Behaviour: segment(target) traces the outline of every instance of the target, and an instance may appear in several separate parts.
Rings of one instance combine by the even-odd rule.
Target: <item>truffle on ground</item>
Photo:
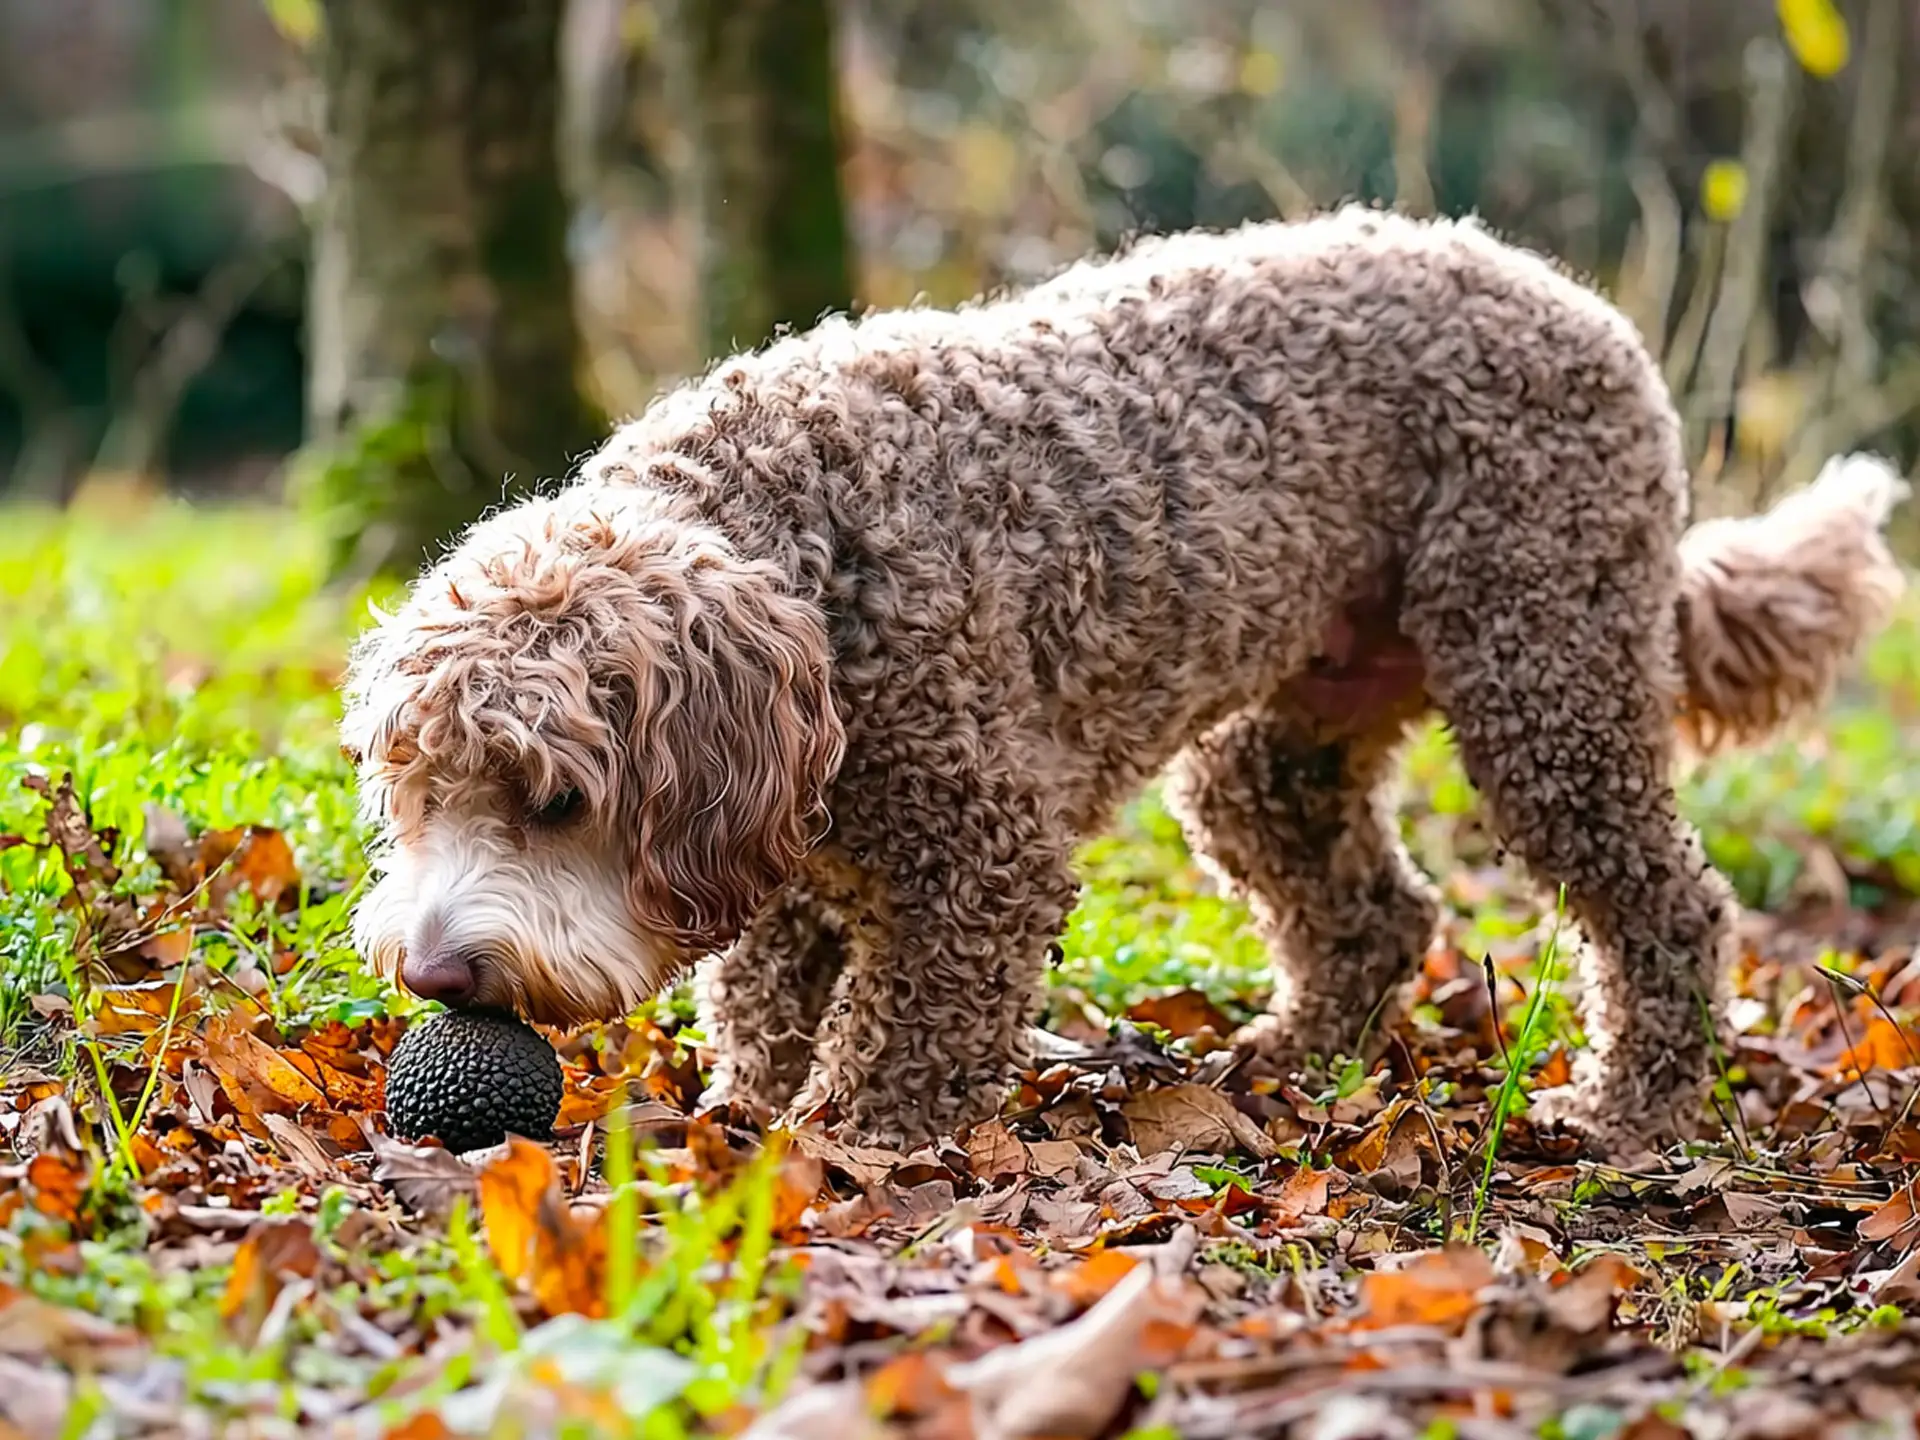
[[[431,1134],[456,1153],[499,1144],[509,1132],[532,1139],[549,1138],[564,1092],[561,1065],[553,1049],[536,1031],[511,1014],[483,1009],[440,1013],[415,1023],[407,1030],[390,1058],[386,1082],[387,1113],[391,1129],[402,1139],[416,1140]]]

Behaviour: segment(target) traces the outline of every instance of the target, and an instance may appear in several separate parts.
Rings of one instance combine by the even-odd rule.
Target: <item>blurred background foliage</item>
[[[1920,9],[1908,0],[626,0],[536,0],[496,8],[432,0],[0,0],[0,498],[68,502],[81,490],[160,486],[194,495],[294,494],[328,527],[335,570],[411,569],[427,545],[514,488],[561,475],[607,424],[714,356],[836,306],[947,302],[1039,276],[1131,233],[1303,213],[1350,197],[1484,221],[1594,277],[1642,326],[1687,414],[1703,512],[1746,508],[1856,445],[1920,460],[1920,165]]]

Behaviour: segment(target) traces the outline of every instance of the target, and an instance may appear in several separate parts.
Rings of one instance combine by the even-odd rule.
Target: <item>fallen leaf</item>
[[[288,1053],[276,1049],[237,1022],[209,1028],[204,1049],[205,1060],[236,1109],[243,1114],[258,1115],[271,1108],[325,1106],[327,1097],[317,1084],[295,1064]]]
[[[895,1151],[876,1147],[849,1146],[829,1137],[818,1126],[808,1125],[792,1131],[792,1145],[846,1175],[863,1189],[882,1183],[907,1164],[907,1157]]]
[[[1916,1214],[1915,1182],[1910,1182],[1860,1222],[1857,1232],[1862,1239],[1878,1242],[1894,1242],[1904,1247],[1911,1247],[1920,1236],[1920,1214]]]
[[[141,1346],[138,1333],[78,1310],[52,1304],[9,1285],[0,1282],[0,1354],[29,1359],[50,1358],[80,1369],[109,1360],[113,1353],[131,1350]]]
[[[596,1317],[605,1311],[606,1231],[598,1214],[576,1214],[568,1201],[553,1157],[545,1147],[518,1137],[509,1137],[504,1153],[481,1169],[478,1182],[482,1215],[489,1249],[509,1282],[526,1285],[549,1316],[570,1313]]]
[[[72,1157],[53,1151],[45,1151],[34,1156],[27,1166],[26,1181],[32,1192],[32,1203],[39,1212],[69,1225],[78,1225],[88,1183],[88,1170],[83,1158]]]
[[[234,893],[244,888],[264,907],[272,909],[296,895],[302,879],[291,849],[282,832],[265,826],[256,825],[235,829],[209,832],[200,839],[198,857],[201,873],[211,877],[207,885],[209,907],[220,910]]]
[[[262,1119],[280,1153],[293,1163],[295,1167],[312,1178],[325,1179],[337,1170],[336,1160],[317,1137],[287,1117],[268,1113]]]
[[[440,1146],[413,1146],[370,1132],[366,1135],[377,1159],[373,1180],[387,1184],[410,1209],[432,1216],[445,1216],[459,1196],[476,1194],[479,1180],[473,1168]]]
[[[996,1350],[947,1371],[947,1383],[970,1397],[977,1436],[1013,1440],[1045,1436],[1057,1440],[1085,1440],[1103,1433],[1118,1414],[1132,1390],[1149,1325],[1173,1308],[1159,1296],[1152,1267],[1136,1264],[1092,1308],[1062,1327]]]
[[[1275,1202],[1274,1217],[1276,1224],[1284,1226],[1296,1225],[1303,1218],[1326,1214],[1331,1185],[1336,1172],[1329,1170],[1319,1170],[1303,1165],[1294,1170],[1281,1185]]]
[[[310,1222],[291,1218],[260,1221],[250,1230],[239,1246],[219,1308],[223,1321],[247,1344],[257,1335],[280,1292],[291,1278],[313,1279],[323,1260],[314,1240]]]
[[[872,1414],[884,1419],[927,1416],[960,1399],[928,1352],[915,1349],[895,1357],[866,1378],[865,1397]]]
[[[1025,1148],[1029,1169],[1032,1174],[1051,1179],[1072,1179],[1077,1172],[1082,1151],[1079,1145],[1071,1140],[1050,1140],[1027,1143]]]
[[[1350,1324],[1355,1330],[1373,1330],[1407,1326],[1422,1326],[1451,1331],[1461,1325],[1479,1307],[1479,1292],[1497,1278],[1490,1262],[1481,1250],[1463,1245],[1423,1253],[1401,1269],[1369,1271],[1361,1280],[1360,1295],[1365,1311]]]
[[[1095,1252],[1076,1265],[1054,1273],[1054,1286],[1081,1307],[1090,1306],[1113,1290],[1139,1263],[1134,1257],[1117,1250],[1103,1249]]]
[[[1564,1045],[1556,1043],[1535,1077],[1534,1084],[1541,1088],[1557,1088],[1572,1085],[1574,1076],[1571,1059]]]
[[[1189,988],[1168,994],[1141,1000],[1126,1011],[1127,1019],[1158,1026],[1176,1039],[1189,1037],[1203,1029],[1225,1036],[1234,1028],[1232,1022],[1203,992]]]
[[[1027,1172],[1027,1149],[1001,1122],[994,1120],[976,1127],[966,1139],[970,1171],[976,1178],[990,1182],[1004,1176],[1018,1176]]]
[[[1240,1148],[1262,1160],[1278,1154],[1277,1147],[1251,1119],[1241,1113],[1227,1096],[1210,1087],[1188,1083],[1145,1092],[1128,1101],[1121,1109],[1135,1144],[1143,1155],[1167,1150],[1225,1154]]]

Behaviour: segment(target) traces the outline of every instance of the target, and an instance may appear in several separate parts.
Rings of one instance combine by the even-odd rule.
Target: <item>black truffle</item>
[[[557,1118],[563,1091],[562,1069],[556,1053],[538,1033],[511,1014],[481,1009],[440,1013],[411,1025],[390,1057],[386,1086],[387,1111],[391,1129],[408,1141],[432,1134],[455,1153],[499,1144],[509,1132],[531,1139],[547,1139]]]

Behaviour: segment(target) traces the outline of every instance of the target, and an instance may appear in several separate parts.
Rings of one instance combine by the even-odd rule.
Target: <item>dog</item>
[[[1881,460],[1847,456],[1765,516],[1692,527],[1678,420],[1658,370],[1630,323],[1578,279],[1474,225],[1350,208],[1309,219],[1150,239],[1022,291],[963,306],[829,319],[662,395],[557,490],[481,520],[355,646],[341,730],[377,840],[355,937],[372,965],[430,1000],[500,1006],[559,1027],[623,1016],[690,966],[716,1061],[713,1092],[763,1115],[829,1113],[865,1139],[903,1145],[993,1114],[1027,1055],[1047,954],[1076,898],[1075,845],[1158,773],[1199,859],[1249,907],[1275,965],[1272,1011],[1239,1039],[1279,1063],[1308,1069],[1379,1043],[1437,927],[1438,903],[1399,841],[1390,803],[1396,750],[1422,716],[1442,715],[1502,842],[1566,899],[1584,937],[1586,1053],[1549,1112],[1614,1150],[1679,1138],[1699,1123],[1737,907],[1674,805],[1676,754],[1758,739],[1824,702],[1849,655],[1885,620],[1904,582],[1879,533],[1904,487]]]

